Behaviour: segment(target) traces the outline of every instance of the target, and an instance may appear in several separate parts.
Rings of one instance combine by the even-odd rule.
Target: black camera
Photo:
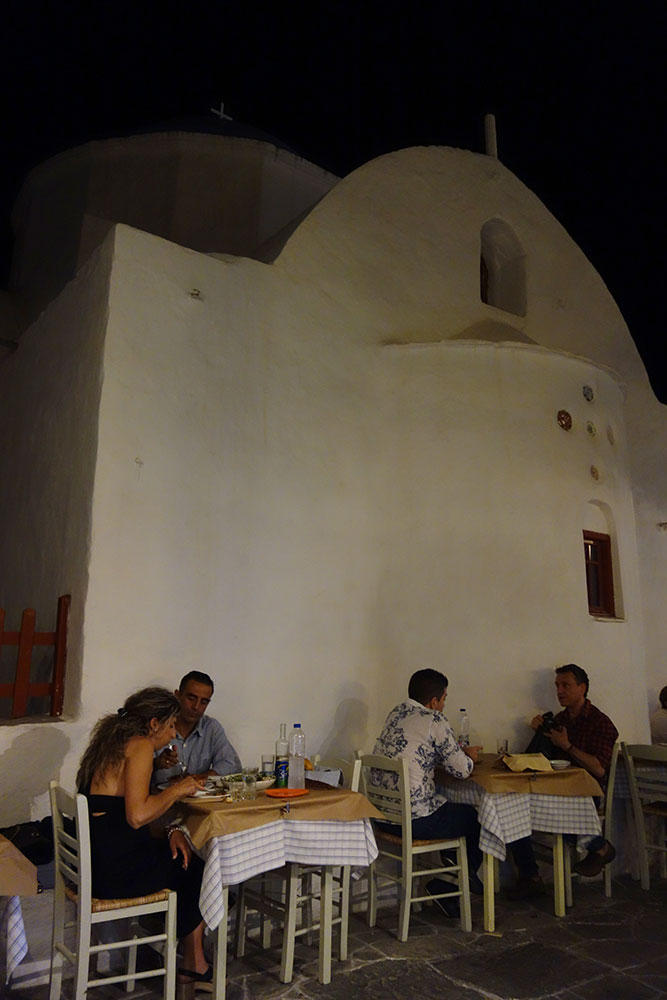
[[[558,730],[560,728],[554,717],[552,712],[548,711],[542,714],[542,729],[546,732],[550,732],[554,730]]]

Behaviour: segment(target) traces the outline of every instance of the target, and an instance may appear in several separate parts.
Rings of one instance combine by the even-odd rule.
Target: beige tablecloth
[[[469,779],[478,784],[490,793],[530,793],[544,795],[567,796],[602,796],[603,792],[599,784],[586,770],[573,766],[562,771],[513,773],[495,754],[482,754]],[[440,767],[435,770],[436,784],[446,786],[450,783],[461,780],[451,776],[444,768]]]
[[[283,818],[281,811],[286,801],[290,803],[290,820],[330,820],[353,821],[367,818],[382,819],[381,815],[361,793],[331,788],[319,789],[311,788],[306,795],[286,800],[267,796],[264,792],[260,792],[255,800],[237,802],[211,801],[204,799],[183,800],[181,807],[187,818],[188,831],[194,847],[199,849],[212,838],[257,828]]]

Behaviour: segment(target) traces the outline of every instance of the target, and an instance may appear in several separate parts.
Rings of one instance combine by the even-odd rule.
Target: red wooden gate
[[[39,632],[35,630],[36,614],[34,609],[26,609],[23,613],[20,631],[4,631],[5,610],[0,608],[0,646],[17,646],[18,650],[14,683],[0,683],[0,697],[11,698],[11,718],[26,717],[29,697],[50,697],[50,716],[61,716],[63,707],[68,613],[71,599],[69,594],[58,598],[56,629],[50,632]],[[54,646],[52,680],[37,683],[30,680],[32,653],[36,646]]]

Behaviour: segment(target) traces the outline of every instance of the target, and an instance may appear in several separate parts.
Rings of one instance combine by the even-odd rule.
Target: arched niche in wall
[[[596,498],[591,498],[584,506],[582,527],[584,536],[584,548],[586,544],[586,536],[603,539],[608,538],[608,542],[613,592],[613,614],[603,614],[598,615],[591,611],[597,617],[624,618],[624,610],[621,571],[618,547],[618,540],[614,515],[610,505]]]
[[[525,253],[522,246],[511,227],[501,219],[496,218],[486,221],[481,229],[480,266],[480,299],[487,304],[519,316],[526,316],[526,288]]]

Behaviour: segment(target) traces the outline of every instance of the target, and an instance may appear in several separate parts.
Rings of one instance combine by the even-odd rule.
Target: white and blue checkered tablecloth
[[[24,926],[20,900],[18,896],[5,897],[5,907],[0,906],[0,925],[6,928],[6,982],[8,983],[14,971],[27,954],[28,944]]]
[[[443,791],[449,801],[473,805],[477,809],[481,830],[479,846],[482,851],[502,861],[506,856],[506,844],[530,835],[536,831],[578,835],[580,844],[585,847],[591,838],[601,834],[601,824],[593,798],[586,796],[562,796],[527,793],[490,793],[472,780],[449,783]]]
[[[374,861],[378,853],[370,819],[350,820],[291,821],[283,818],[259,827],[212,838],[200,852],[206,861],[200,897],[200,910],[208,927],[216,928],[224,916],[221,892],[222,886],[238,884],[256,875],[279,868],[289,861],[305,865],[366,867]]]

